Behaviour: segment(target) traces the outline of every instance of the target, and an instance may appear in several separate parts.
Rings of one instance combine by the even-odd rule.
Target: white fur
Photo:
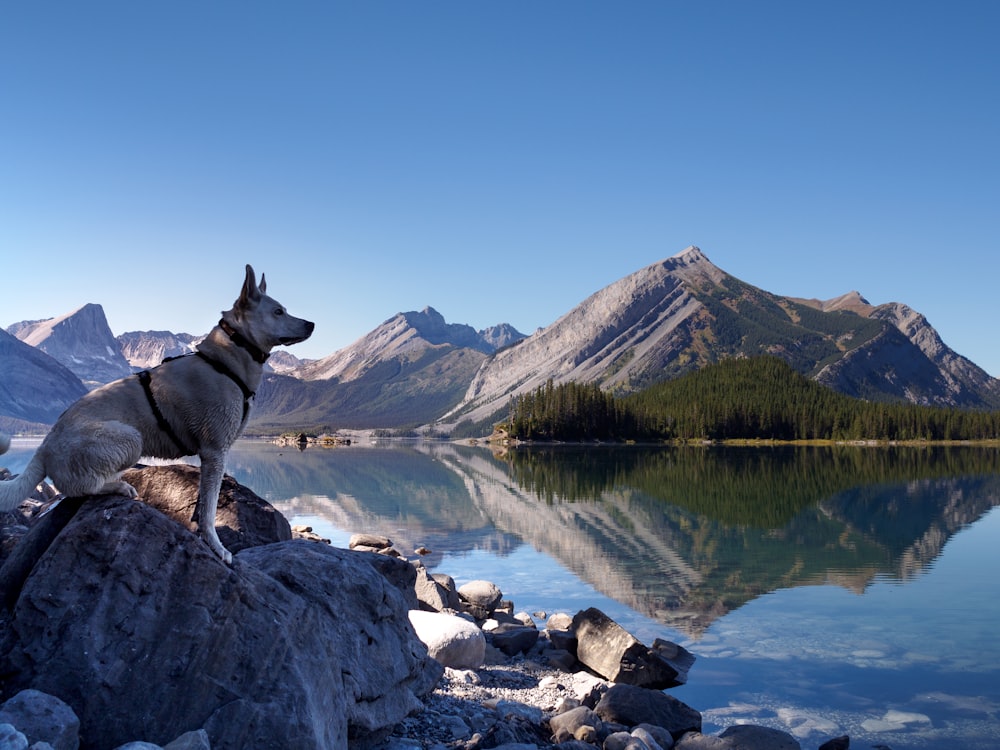
[[[68,496],[118,494],[137,495],[135,489],[118,478],[144,455],[174,460],[185,454],[159,427],[138,378],[129,377],[93,390],[68,408],[53,427],[21,475],[0,483],[0,512],[18,506],[47,475],[59,491]],[[151,389],[161,412],[183,445],[201,458],[201,475],[195,519],[199,533],[219,557],[229,564],[232,557],[219,541],[215,528],[215,517],[227,453],[244,428],[244,395],[238,384],[197,355],[168,361],[151,370]],[[266,355],[275,346],[300,342],[312,334],[313,323],[290,316],[282,305],[267,295],[264,275],[258,287],[253,270],[248,264],[242,291],[233,308],[221,314],[225,323]],[[264,366],[255,360],[248,349],[238,345],[219,325],[196,347],[206,357],[225,366],[254,392],[259,387]],[[9,437],[0,434],[0,455],[9,447]]]

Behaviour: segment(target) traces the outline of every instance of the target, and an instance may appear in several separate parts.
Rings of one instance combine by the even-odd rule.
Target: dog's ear
[[[245,306],[248,304],[258,302],[265,285],[263,283],[263,275],[262,278],[262,283],[260,287],[257,286],[255,274],[251,265],[246,264],[246,275],[238,304]]]
[[[261,275],[260,283],[258,288],[261,294],[266,293],[266,282],[265,275],[263,272]]]

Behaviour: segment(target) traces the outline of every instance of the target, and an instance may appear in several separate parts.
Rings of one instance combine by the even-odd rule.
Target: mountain
[[[548,381],[594,383],[619,393],[632,392],[730,356],[770,354],[783,358],[799,372],[841,392],[873,400],[899,400],[938,406],[992,408],[1000,405],[1000,382],[947,347],[925,318],[899,302],[872,306],[855,291],[826,302],[777,296],[741,281],[715,266],[699,248],[693,246],[672,257],[649,266],[602,289],[557,320],[516,345],[496,352],[476,375],[460,404],[440,420],[451,426],[463,421],[485,425],[504,411],[511,396],[531,391]]]
[[[465,324],[448,324],[439,312],[429,306],[418,312],[400,312],[349,346],[301,368],[295,375],[306,380],[327,380],[338,378],[342,383],[356,380],[388,361],[408,361],[433,349],[443,352],[448,348],[467,348],[486,355],[525,337],[508,325],[504,324],[479,331]]]
[[[7,332],[0,330],[0,423],[5,431],[18,431],[26,428],[53,423],[66,408],[88,391],[77,376],[43,351],[23,342]]]
[[[26,321],[12,325],[7,330],[18,339],[43,351],[66,367],[84,382],[93,385],[102,384],[129,375],[132,371],[109,327],[102,306],[91,303],[60,317],[39,321]]]
[[[138,371],[158,366],[165,358],[180,356],[193,352],[196,343],[203,338],[184,333],[175,334],[168,331],[134,331],[118,335],[117,341],[121,351],[133,370]]]
[[[1000,408],[1000,382],[948,347],[923,315],[898,302],[873,306],[856,290],[830,300],[784,297],[759,289],[717,268],[697,246],[646,267],[599,290],[547,327],[526,338],[506,323],[479,331],[467,325],[449,323],[433,308],[397,314],[349,346],[319,360],[302,362],[285,353],[275,353],[256,399],[249,432],[293,429],[400,428],[429,425],[446,432],[465,422],[468,431],[486,430],[504,412],[512,395],[528,392],[549,381],[592,383],[623,395],[730,357],[769,354],[781,357],[800,373],[838,391],[861,398],[964,408]],[[136,367],[148,367],[195,342],[189,335],[158,332],[126,334],[114,340],[99,305],[89,305],[60,319],[16,324],[9,331],[49,352],[86,381],[106,382],[132,372],[120,347]]]
[[[283,349],[272,351],[265,365],[265,372],[273,372],[281,374],[294,374],[302,368],[313,360],[303,360]]]
[[[513,328],[505,323],[479,332],[467,325],[446,323],[442,315],[429,306],[422,311],[399,313],[347,347],[325,358],[308,363],[292,373],[295,377],[267,375],[256,399],[250,430],[268,431],[307,428],[325,432],[340,428],[397,428],[430,423],[458,403],[481,364],[498,347],[524,338]]]
[[[135,331],[118,335],[117,340],[122,352],[135,372],[157,366],[166,359],[193,353],[197,345],[205,337],[182,333],[174,333],[167,331]],[[266,371],[283,374],[294,373],[303,366],[306,362],[283,350],[274,350],[265,365]]]

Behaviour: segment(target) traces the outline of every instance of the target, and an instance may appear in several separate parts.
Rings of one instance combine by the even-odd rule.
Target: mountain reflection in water
[[[682,643],[698,657],[687,684],[670,692],[701,712],[706,733],[737,723],[763,724],[792,732],[807,748],[846,733],[854,747],[888,746],[896,750],[960,747],[964,750],[994,750],[1000,746],[1000,575],[1000,475],[1000,450],[976,447],[851,447],[685,448],[536,446],[497,457],[486,448],[438,442],[298,449],[240,440],[230,454],[227,470],[297,523],[307,523],[342,547],[355,531],[388,535],[405,555],[422,544],[434,551],[423,563],[459,580],[493,579],[518,608],[568,611],[597,605],[645,642],[659,636]],[[22,471],[38,441],[18,441],[0,464]]]
[[[553,558],[598,591],[648,617],[695,637],[721,616],[766,593],[801,585],[832,583],[860,592],[879,576],[905,581],[929,567],[949,538],[1000,502],[997,450],[976,448],[744,447],[681,448],[548,446],[517,449],[500,458],[481,447],[435,442],[300,451],[243,440],[230,455],[229,472],[293,517],[319,519],[344,532],[367,532],[388,535],[403,552],[423,545],[437,552],[424,562],[432,569],[442,553],[483,550],[503,556],[525,543]]]

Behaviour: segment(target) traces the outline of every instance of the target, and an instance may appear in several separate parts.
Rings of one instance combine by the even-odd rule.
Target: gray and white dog
[[[47,475],[66,497],[123,493],[136,498],[136,490],[119,477],[144,456],[172,459],[198,454],[201,464],[199,494],[194,518],[200,535],[220,558],[230,564],[233,556],[220,542],[215,529],[215,518],[227,453],[246,425],[250,403],[262,379],[263,366],[273,347],[301,342],[311,335],[315,324],[289,315],[284,306],[266,294],[266,281],[262,274],[259,286],[249,264],[239,298],[196,349],[194,354],[166,360],[153,369],[108,384],[83,396],[61,415],[23,472],[15,478],[0,483],[0,511],[9,510],[21,503]],[[9,448],[9,438],[0,434],[0,455]]]

